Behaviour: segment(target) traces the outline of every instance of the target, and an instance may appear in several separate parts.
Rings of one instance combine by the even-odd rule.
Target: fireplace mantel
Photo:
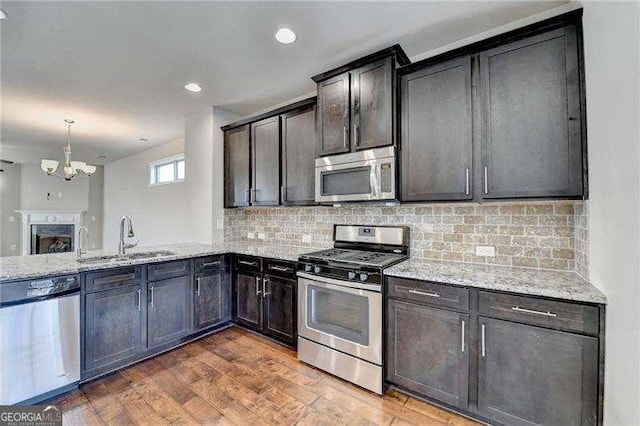
[[[74,225],[74,235],[83,222],[84,210],[15,210],[21,214],[22,220],[22,240],[21,249],[22,255],[29,255],[31,250],[31,225],[50,224],[69,224]]]

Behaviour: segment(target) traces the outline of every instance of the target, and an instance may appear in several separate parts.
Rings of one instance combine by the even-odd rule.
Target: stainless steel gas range
[[[409,227],[399,226],[376,226],[334,225],[334,248],[303,255],[299,258],[300,268],[298,274],[298,359],[379,394],[383,391],[383,352],[382,348],[383,334],[383,299],[382,290],[384,269],[408,258]]]

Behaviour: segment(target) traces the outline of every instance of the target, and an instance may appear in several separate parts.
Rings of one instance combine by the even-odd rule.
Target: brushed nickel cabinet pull
[[[462,324],[461,341],[461,352],[465,353],[465,322],[466,321],[462,320]]]
[[[469,168],[466,168],[465,171],[465,194],[468,195],[470,194],[470,179]]]
[[[154,305],[154,286],[150,287],[150,306],[153,307]]]
[[[136,291],[136,306],[139,313],[141,310],[141,291],[142,290],[138,289]]]
[[[258,266],[257,262],[252,262],[240,260],[237,262],[240,264],[251,266],[253,267],[257,267]]]
[[[210,262],[206,262],[202,264],[202,268],[203,267],[217,266],[221,264],[221,261],[217,260],[219,261]]]
[[[283,272],[290,272],[291,270],[291,268],[288,268],[275,265],[269,265],[269,269],[278,271]]]
[[[285,186],[281,186],[281,201],[284,202],[288,200],[286,200],[287,196],[287,190]]]
[[[255,277],[256,281],[256,296],[259,296],[261,294],[260,287],[260,279],[259,277]]]
[[[244,195],[245,193],[245,198],[244,200],[246,204],[250,203],[250,189],[245,189]]]
[[[516,306],[511,308],[511,310],[518,312],[526,313],[531,314],[544,316],[551,317],[557,317],[557,314],[555,314],[549,311],[543,312],[545,311],[540,311],[523,308],[518,307],[520,306]]]
[[[267,291],[267,287],[269,280],[268,278],[263,278],[263,297],[268,297],[266,296],[270,294],[271,293]]]
[[[345,126],[343,126],[343,147],[347,148],[347,127]]]
[[[200,296],[200,282],[201,278],[199,277],[197,277],[196,280],[196,295],[199,296]]]
[[[359,130],[359,126],[356,124],[354,124],[354,142],[355,146],[359,147],[360,145]]]
[[[485,357],[485,324],[482,324],[481,327],[481,353],[482,357]]]
[[[429,297],[439,298],[441,296],[437,293],[424,292],[419,290],[413,289],[411,289],[407,292],[414,294],[416,294]]]
[[[484,166],[484,193],[487,194],[488,194],[488,167],[486,166]]]

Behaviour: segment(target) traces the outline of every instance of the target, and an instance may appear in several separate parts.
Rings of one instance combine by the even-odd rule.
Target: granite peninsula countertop
[[[236,243],[204,244],[200,243],[182,243],[135,248],[127,250],[127,254],[152,251],[169,251],[175,254],[154,258],[145,258],[112,262],[108,260],[101,262],[77,263],[75,253],[66,253],[23,256],[0,257],[0,282],[57,275],[73,274],[86,271],[115,268],[124,266],[145,264],[212,255],[231,253],[249,255],[293,261],[297,261],[301,254],[318,250],[321,248],[314,247],[280,246],[264,244]],[[90,257],[114,255],[118,252],[114,250],[105,250],[101,251],[91,251],[83,255],[84,258]]]
[[[607,304],[606,296],[588,281],[573,272],[558,271],[506,266],[476,264],[448,261],[442,261],[419,259],[409,259],[385,270],[385,275],[390,276],[472,287],[482,289],[510,292],[533,296],[539,296],[599,304]]]

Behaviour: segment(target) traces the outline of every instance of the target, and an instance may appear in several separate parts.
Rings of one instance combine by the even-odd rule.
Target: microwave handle
[[[377,199],[381,197],[382,186],[381,177],[381,172],[382,164],[378,162],[374,163],[372,173],[373,173],[372,180],[372,185],[374,192],[374,197]]]

